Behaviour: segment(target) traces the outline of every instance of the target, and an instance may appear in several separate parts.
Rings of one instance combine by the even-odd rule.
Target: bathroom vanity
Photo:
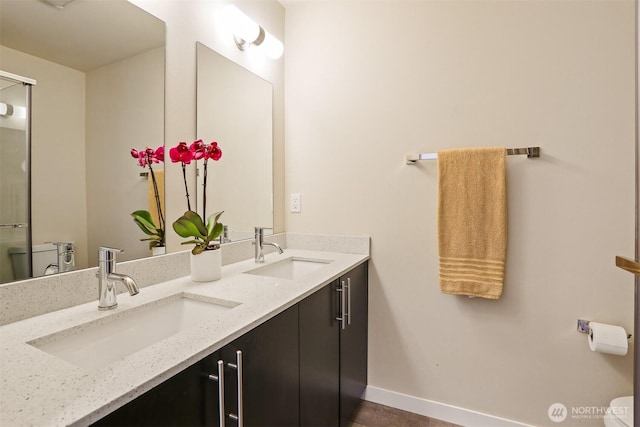
[[[366,386],[367,374],[367,263],[363,263],[323,287],[293,306],[240,337],[94,424],[98,426],[145,425],[161,426],[190,425],[223,425],[242,417],[244,425],[285,426],[345,426],[350,420]]]
[[[289,248],[282,254],[269,253],[262,268],[251,259],[224,266],[222,280],[198,284],[185,277],[142,288],[139,295],[119,294],[117,309],[110,312],[98,311],[96,301],[42,315],[0,327],[2,382],[0,393],[0,425],[9,425],[219,425],[236,425],[241,417],[244,425],[346,425],[366,386],[367,360],[367,254],[360,254]],[[143,317],[175,306],[187,313],[197,313],[196,305],[209,305],[220,307],[172,333],[141,344],[127,337],[125,332],[114,333],[127,349],[124,356],[111,356],[109,350],[92,349],[93,331],[120,324],[130,326],[117,328],[137,330],[170,329],[172,324]],[[88,353],[77,360],[65,352],[57,353],[51,348],[61,342],[66,351],[74,337],[86,333],[90,338],[78,351]],[[142,332],[140,340],[144,341],[149,334]]]

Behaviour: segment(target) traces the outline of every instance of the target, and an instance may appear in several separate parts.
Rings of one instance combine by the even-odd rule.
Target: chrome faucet
[[[266,245],[272,246],[276,248],[281,255],[284,251],[278,244],[264,241],[264,229],[270,229],[267,227],[254,227],[255,234],[255,238],[253,242],[252,242],[255,247],[255,263],[264,263],[265,261],[264,259],[263,246]]]
[[[231,241],[231,239],[229,237],[229,230],[228,225],[223,225],[223,231],[221,235],[220,236],[220,242],[221,244],[226,243],[230,243]]]
[[[57,264],[50,263],[45,270],[45,275],[67,272],[72,270],[75,265],[75,246],[73,242],[44,242],[56,245],[57,257]]]
[[[134,280],[130,277],[123,274],[119,274],[115,272],[116,262],[116,253],[120,253],[124,250],[105,247],[99,247],[99,263],[96,275],[98,279],[99,291],[99,310],[106,310],[113,309],[117,306],[116,291],[116,282],[122,282],[132,296],[138,294],[139,290]]]
[[[57,269],[59,273],[71,271],[75,265],[75,250],[74,243],[70,242],[54,242],[57,248]]]

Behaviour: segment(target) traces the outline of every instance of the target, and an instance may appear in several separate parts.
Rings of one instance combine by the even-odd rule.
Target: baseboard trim
[[[529,425],[511,420],[447,404],[416,397],[380,388],[372,386],[367,386],[365,393],[364,399],[368,401],[392,407],[421,415],[464,426],[470,426],[479,427],[483,426],[492,427],[534,427]]]

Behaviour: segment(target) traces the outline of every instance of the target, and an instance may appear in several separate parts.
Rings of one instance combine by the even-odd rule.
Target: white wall
[[[546,413],[551,403],[560,402],[568,407],[605,406],[612,398],[632,393],[632,355],[617,357],[589,352],[585,336],[576,332],[576,318],[619,324],[631,331],[633,320],[633,278],[613,265],[615,255],[634,252],[634,2],[494,1],[286,1],[286,143],[285,194],[302,193],[302,213],[285,215],[286,231],[299,232],[371,235],[369,381],[372,386],[536,425],[553,425]],[[438,287],[436,232],[436,162],[407,166],[403,160],[406,152],[430,152],[455,147],[498,145],[510,147],[542,146],[541,159],[508,158],[509,237],[504,295],[497,301],[442,295]],[[599,417],[568,420],[562,425],[602,425]]]
[[[139,240],[147,237],[132,220],[130,213],[139,209],[149,210],[148,199],[149,178],[139,177],[140,172],[148,172],[148,168],[141,168],[131,156],[130,149],[144,150],[147,146],[155,149],[164,144],[164,73],[165,63],[164,48],[159,48],[89,71],[86,76],[87,95],[86,134],[87,195],[88,233],[88,250],[93,265],[97,265],[98,246],[114,247],[124,249],[124,253],[118,256],[119,261],[142,258],[150,255],[148,243]],[[155,170],[162,170],[163,164],[154,165]]]
[[[166,63],[166,80],[165,145],[167,150],[181,141],[192,141],[196,139],[196,41],[201,42],[273,84],[274,102],[273,146],[274,178],[274,232],[282,232],[284,227],[283,205],[284,171],[284,57],[277,60],[252,56],[237,49],[231,35],[225,32],[219,20],[222,8],[228,4],[235,4],[244,12],[280,40],[284,40],[284,8],[274,0],[203,1],[132,0],[130,1],[166,22],[167,32]],[[165,162],[166,172],[165,180],[166,190],[167,222],[171,223],[184,213],[186,204],[180,166]],[[170,229],[167,234],[168,251],[184,250],[180,244],[181,238]],[[195,194],[193,184],[191,194]]]

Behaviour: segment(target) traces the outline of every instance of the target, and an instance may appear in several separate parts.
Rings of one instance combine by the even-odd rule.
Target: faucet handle
[[[123,249],[107,247],[103,246],[100,246],[99,249],[101,251],[111,251],[117,253],[121,253],[125,251]]]
[[[58,251],[58,252],[65,251],[74,251],[74,243],[72,242],[47,242],[45,243],[50,243],[56,246]]]
[[[124,252],[124,250],[122,249],[106,247],[101,246],[100,248],[99,246],[99,262],[112,261],[116,262],[115,261],[115,254]]]
[[[256,226],[254,228],[255,237],[256,236],[260,235],[261,237],[264,233],[264,230],[271,230],[274,228],[270,227],[266,227]]]

